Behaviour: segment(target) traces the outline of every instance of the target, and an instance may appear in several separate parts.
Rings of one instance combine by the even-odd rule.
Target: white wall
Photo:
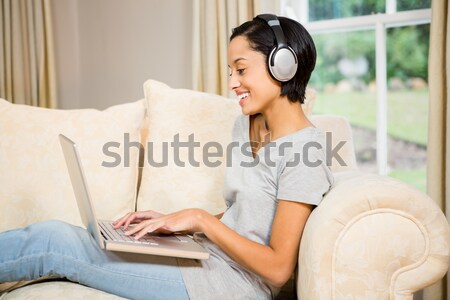
[[[143,98],[142,83],[149,78],[164,82],[175,88],[191,88],[192,18],[192,1],[168,0],[135,0],[131,1],[115,0],[52,0],[52,8],[55,33],[55,44],[59,107],[67,109],[76,108],[95,108],[102,109],[115,104],[124,103]]]

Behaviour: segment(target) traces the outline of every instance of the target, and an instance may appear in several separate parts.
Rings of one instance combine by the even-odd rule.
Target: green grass
[[[421,169],[407,170],[393,170],[389,172],[388,176],[398,179],[411,185],[414,186],[423,192],[426,193],[426,169],[424,168],[419,168]]]
[[[393,137],[423,145],[427,145],[428,99],[428,90],[421,91],[401,91],[388,93],[388,135]],[[314,110],[314,114],[333,114],[347,117],[351,124],[369,129],[376,130],[376,93],[372,92],[335,92],[331,93],[323,92],[318,92]],[[414,186],[420,190],[426,192],[426,168],[418,168],[420,169],[396,170],[392,170],[388,175]]]
[[[428,90],[421,91],[410,91],[388,92],[388,125],[388,135],[408,141],[423,145],[427,145],[428,99]],[[314,114],[334,114],[344,116],[348,118],[350,123],[359,126],[375,130],[376,128],[376,94],[372,92],[336,92],[332,93],[318,92],[316,103],[314,109]]]

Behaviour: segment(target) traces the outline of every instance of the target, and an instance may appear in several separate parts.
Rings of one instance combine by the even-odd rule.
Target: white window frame
[[[309,0],[297,0],[295,7],[290,7],[287,0],[281,0],[281,15],[295,19],[302,23],[311,34],[341,32],[358,31],[371,29],[375,30],[376,56],[376,81],[377,103],[377,116],[376,143],[377,163],[378,173],[382,175],[387,175],[388,171],[387,154],[387,74],[386,36],[386,29],[389,28],[416,25],[431,23],[431,9],[420,9],[407,11],[397,12],[396,7],[396,0],[386,0],[386,13],[383,13],[345,18],[325,20],[310,22],[308,16]]]

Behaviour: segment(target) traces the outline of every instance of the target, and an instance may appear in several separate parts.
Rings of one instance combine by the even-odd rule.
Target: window
[[[352,127],[358,164],[363,171],[377,173],[394,177],[413,185],[424,191],[426,187],[426,153],[428,110],[428,86],[427,82],[429,34],[429,26],[431,18],[431,0],[283,0],[281,4],[282,15],[295,19],[302,23],[312,35],[317,47],[317,64],[309,85],[318,91],[314,114],[335,114],[347,117]]]

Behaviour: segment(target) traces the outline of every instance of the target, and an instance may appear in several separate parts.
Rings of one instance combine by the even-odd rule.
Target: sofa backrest
[[[98,218],[113,219],[135,209],[135,205],[138,169],[138,149],[129,149],[127,159],[129,166],[124,166],[124,137],[126,133],[131,141],[139,141],[139,132],[144,116],[145,109],[142,101],[113,106],[103,111],[91,109],[65,110],[48,109],[15,104],[0,99],[0,231],[19,227],[40,221],[51,219],[57,219],[82,226],[78,209],[58,138],[61,133],[73,139],[77,144]],[[121,158],[121,162],[116,166],[102,167],[103,162],[113,163],[115,159],[111,155],[107,156],[106,150]]]
[[[11,229],[47,219],[58,219],[82,226],[57,134],[62,133],[73,139],[78,145],[98,217],[105,219],[114,219],[130,211],[150,209],[167,212],[189,207],[200,207],[212,213],[220,213],[225,207],[222,192],[225,164],[212,169],[204,166],[186,168],[174,166],[174,159],[169,160],[172,164],[167,169],[151,167],[147,162],[149,154],[148,141],[154,142],[155,150],[167,138],[178,132],[180,141],[186,141],[190,133],[195,133],[195,140],[204,145],[208,142],[216,142],[225,148],[231,141],[231,132],[235,119],[241,112],[238,102],[224,97],[189,90],[173,89],[162,83],[150,80],[144,86],[146,99],[109,108],[103,111],[91,109],[67,110],[55,110],[12,104],[0,98],[0,230]],[[324,132],[331,132],[331,149],[345,141],[337,153],[346,164],[341,166],[339,159],[331,159],[331,168],[333,172],[357,169],[350,126],[344,118],[335,116],[310,116],[311,121]],[[143,168],[138,168],[139,148],[132,146],[125,151],[126,138],[129,142],[141,142],[145,148],[145,156],[141,156]],[[104,167],[101,163],[114,161],[113,155],[106,156],[104,145],[113,142],[106,150],[120,156],[120,163],[114,167]],[[311,114],[316,94],[310,90],[303,108],[306,114]],[[187,153],[180,152],[182,160],[187,161]],[[143,176],[139,186],[137,179],[140,172]],[[225,152],[218,156],[224,158]]]
[[[357,166],[353,140],[351,127],[347,119],[341,116],[329,115],[312,115],[310,118],[311,122],[325,133],[327,138],[327,147],[326,152],[332,172],[337,172],[357,170]]]

